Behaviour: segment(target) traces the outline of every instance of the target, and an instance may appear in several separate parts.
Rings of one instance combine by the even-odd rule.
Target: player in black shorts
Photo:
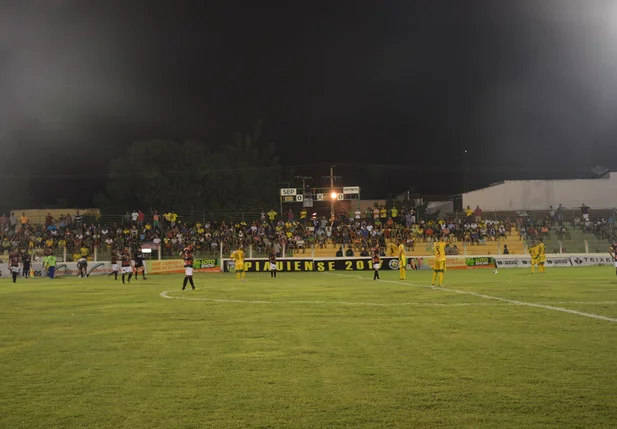
[[[139,279],[138,278],[139,273],[141,272],[142,274],[143,279],[146,280],[145,273],[144,258],[143,254],[140,249],[136,251],[134,259],[134,268],[135,280]]]
[[[270,269],[271,278],[276,278],[277,274],[276,254],[273,252],[272,251],[269,257]]]
[[[617,242],[614,242],[609,249],[609,253],[613,259],[615,268],[616,268],[616,275],[617,273]]]
[[[31,257],[29,253],[25,251],[22,257],[22,265],[23,263],[22,275],[23,277],[28,278],[30,277],[31,261]]]
[[[13,281],[13,283],[16,283],[16,280],[19,274],[19,264],[20,260],[18,251],[14,251],[9,255],[10,267],[11,274]]]
[[[111,259],[112,271],[109,275],[109,276],[114,275],[116,281],[118,277],[118,252],[114,250],[112,250],[111,255]]]
[[[132,272],[131,261],[129,251],[127,247],[121,254],[122,272],[122,282],[124,285],[125,281],[125,275],[128,274],[128,278],[127,282],[130,284],[131,279],[133,274]]]
[[[81,257],[77,262],[78,276],[83,278],[87,277],[87,268],[88,262],[87,264],[87,259],[83,257]]]
[[[184,262],[185,273],[185,277],[183,281],[183,286],[182,290],[185,290],[188,281],[190,282],[192,289],[195,290],[193,279],[193,248],[189,245],[183,249],[181,256],[183,256]]]

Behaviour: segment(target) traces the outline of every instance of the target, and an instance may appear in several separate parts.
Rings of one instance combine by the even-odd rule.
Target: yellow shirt
[[[235,251],[231,254],[231,258],[235,261],[236,265],[244,262],[244,255],[245,257],[243,250],[240,249]]]
[[[273,210],[272,210],[267,213],[267,214],[271,222],[272,221],[273,221],[277,215],[277,212]]]
[[[466,216],[468,217],[472,215],[473,211],[473,210],[469,208],[465,210]]]
[[[531,246],[529,250],[532,258],[537,258],[539,255],[539,248],[536,244],[536,246]]]
[[[542,257],[545,256],[545,247],[544,243],[539,243],[537,247],[538,247],[538,256]]]
[[[445,261],[446,259],[446,255],[445,251],[446,243],[441,241],[434,243],[434,247],[435,257],[436,261]]]
[[[400,244],[398,247],[398,252],[399,260],[405,260],[406,258],[405,252],[405,248],[403,244]]]

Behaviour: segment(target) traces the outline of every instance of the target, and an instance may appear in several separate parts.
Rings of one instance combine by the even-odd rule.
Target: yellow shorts
[[[435,260],[434,265],[434,271],[445,271],[446,267],[446,261],[444,260],[441,261]]]
[[[531,261],[531,265],[537,265],[535,266],[539,265],[539,258],[532,258]]]
[[[538,258],[539,264],[545,264],[546,262],[546,257],[544,256],[542,256]]]
[[[244,271],[245,268],[244,263],[243,263],[239,262],[241,263],[236,263],[235,266],[236,271]]]

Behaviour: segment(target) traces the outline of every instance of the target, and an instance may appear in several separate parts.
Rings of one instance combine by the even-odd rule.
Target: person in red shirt
[[[374,271],[374,275],[373,280],[375,280],[380,279],[379,275],[380,261],[379,255],[377,251],[374,251],[372,258],[372,264]]]
[[[19,264],[20,260],[19,255],[17,251],[13,251],[10,255],[9,260],[10,258],[10,268],[11,274],[13,281],[13,283],[16,283],[16,278],[18,277],[19,271]]]

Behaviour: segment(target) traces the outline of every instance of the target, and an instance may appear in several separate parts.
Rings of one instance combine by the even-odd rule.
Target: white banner
[[[96,262],[88,261],[87,273],[90,275],[106,275],[112,272],[111,262]],[[62,262],[58,262],[56,268],[55,276],[61,277],[62,276],[75,276],[78,274],[77,263],[73,262],[64,263]],[[43,268],[42,263],[35,263],[30,266],[34,276],[35,277],[43,277],[47,275],[47,273]],[[11,273],[9,269],[9,265],[6,263],[0,263],[0,279],[6,278],[7,279],[11,278]],[[24,266],[20,264],[19,268],[20,270],[20,277]]]
[[[505,256],[495,257],[496,266],[498,269],[503,268],[510,268],[531,267],[531,260],[530,256],[521,256],[515,255],[511,256],[503,255]],[[546,267],[567,267],[572,266],[569,255],[547,255],[546,262]]]
[[[360,190],[361,189],[357,186],[354,186],[350,187],[344,187],[343,190],[343,194],[359,194]]]
[[[283,196],[294,196],[297,194],[297,190],[294,188],[284,188],[280,189],[280,195]]]
[[[572,266],[611,266],[615,263],[610,255],[598,254],[575,254],[569,256]]]

